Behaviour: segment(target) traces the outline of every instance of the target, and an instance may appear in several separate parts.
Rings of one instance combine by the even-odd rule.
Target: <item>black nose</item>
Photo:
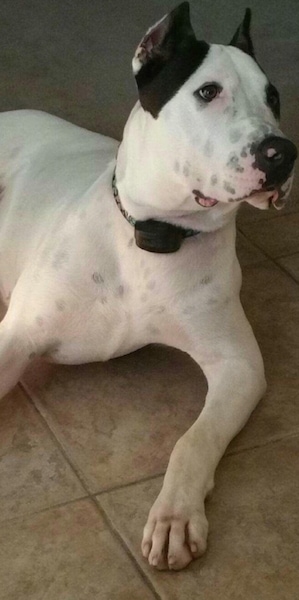
[[[257,167],[266,173],[266,184],[269,185],[283,182],[290,173],[297,157],[297,150],[295,145],[290,141],[284,138],[276,136],[271,136],[264,139],[258,146],[255,151]]]

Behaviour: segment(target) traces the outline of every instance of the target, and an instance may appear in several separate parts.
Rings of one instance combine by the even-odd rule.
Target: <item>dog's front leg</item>
[[[262,359],[251,329],[244,316],[242,309],[237,306],[237,321],[233,327],[227,326],[232,323],[233,316],[224,322],[225,338],[220,340],[218,331],[214,360],[209,349],[209,356],[205,362],[202,342],[196,349],[196,339],[190,353],[201,365],[208,381],[208,392],[204,408],[195,423],[177,443],[172,453],[164,480],[162,489],[149,514],[142,541],[142,552],[151,565],[161,568],[182,569],[193,559],[201,555],[206,549],[208,526],[204,508],[205,497],[213,489],[215,469],[227,446],[232,439],[241,429],[263,394],[266,386]],[[230,329],[230,336],[226,336]]]

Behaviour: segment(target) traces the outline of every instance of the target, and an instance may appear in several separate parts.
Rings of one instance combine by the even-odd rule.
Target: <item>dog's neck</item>
[[[217,205],[211,209],[199,209],[192,194],[186,182],[174,169],[175,157],[167,135],[158,119],[154,119],[150,114],[143,110],[138,101],[133,109],[125,127],[123,139],[120,145],[117,158],[116,173],[117,186],[123,208],[136,220],[156,219],[169,222],[185,228],[207,231],[218,229],[228,222],[236,212],[236,208],[231,205]]]

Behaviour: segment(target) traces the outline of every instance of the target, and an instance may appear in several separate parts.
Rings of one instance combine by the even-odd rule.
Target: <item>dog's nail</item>
[[[150,547],[150,542],[149,544],[148,542],[144,544],[142,548],[142,553],[144,557],[147,557],[149,553]]]
[[[151,559],[150,564],[153,566],[157,566],[158,562],[158,558],[156,557],[155,557]]]
[[[191,549],[192,554],[194,554],[198,553],[198,547],[196,543],[191,543],[190,549]]]

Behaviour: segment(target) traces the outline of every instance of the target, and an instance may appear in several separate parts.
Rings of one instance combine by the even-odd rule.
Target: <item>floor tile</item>
[[[260,221],[256,223],[242,223],[239,227],[242,232],[263,251],[273,258],[293,254],[299,251],[299,238],[298,234],[299,226],[299,212],[292,214],[287,214],[278,218],[272,219],[265,221]]]
[[[93,493],[163,472],[167,465],[170,453],[176,441],[194,421],[202,408],[207,385],[200,370],[187,355],[166,347],[150,346],[132,354],[109,362],[70,367],[66,366],[32,365],[25,378],[27,388],[33,396],[51,427],[63,445],[66,452],[80,472],[88,487]]]
[[[256,263],[262,261],[266,259],[265,255],[258,249],[248,240],[245,237],[242,233],[238,231],[236,241],[236,248],[237,254],[241,267]]]
[[[204,402],[206,384],[199,368],[185,355],[169,348],[151,346],[133,354],[107,363],[69,367],[45,365],[31,368],[26,377],[26,384],[52,428],[93,493],[162,473],[166,467],[170,453],[176,441],[195,420]],[[297,284],[270,262],[264,262],[244,268],[242,299],[265,359],[268,391],[240,435],[232,443],[228,451],[254,446],[299,431],[299,398],[298,375],[299,351],[297,331],[299,326],[299,296]]]
[[[252,265],[243,269],[243,282],[241,298],[247,316],[252,326],[264,359],[268,388],[265,396],[251,416],[247,425],[229,447],[229,451],[259,444],[299,431],[299,396],[298,375],[299,353],[298,337],[299,319],[299,286],[271,262],[264,262],[257,265]]]
[[[274,219],[279,219],[285,215],[290,214],[299,213],[299,185],[296,180],[296,185],[294,184],[292,192],[290,198],[286,204],[283,209],[278,210],[272,207],[268,210],[262,210],[252,206],[245,202],[241,206],[237,214],[237,223],[241,228],[243,224],[251,224],[256,223],[260,221],[266,221]]]
[[[52,438],[36,411],[30,404],[21,389],[17,387],[0,401],[0,502],[1,506],[0,521],[31,512],[84,496],[86,493]]]
[[[17,519],[0,525],[1,544],[0,549],[0,577],[1,583],[0,600],[141,600],[154,600],[155,596],[147,586],[120,543],[110,532],[95,506],[88,499],[30,516],[23,519]]]
[[[299,437],[224,458],[217,471],[216,484],[212,499],[207,503],[207,511],[210,527],[208,551],[202,559],[196,561],[185,570],[177,573],[157,572],[142,557],[140,551],[141,532],[149,509],[161,486],[161,478],[99,496],[98,501],[107,513],[152,582],[162,600],[220,600],[293,600],[297,598],[299,583],[298,561],[299,557],[299,523],[298,504],[299,482]]]
[[[278,259],[278,263],[288,271],[294,279],[299,282],[299,253],[297,254]]]

